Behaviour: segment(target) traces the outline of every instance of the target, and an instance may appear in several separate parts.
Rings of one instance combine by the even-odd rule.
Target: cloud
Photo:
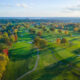
[[[9,4],[0,4],[0,7],[16,7],[27,8],[33,8],[31,6],[24,3],[20,3],[22,4],[18,3],[13,5]]]
[[[67,11],[80,11],[80,5],[76,5],[76,6],[67,7],[66,10]]]
[[[15,7],[13,5],[9,4],[0,4],[0,7]]]
[[[29,8],[29,5],[28,5],[24,3],[20,4],[19,2],[17,5],[16,3],[16,7],[28,8]]]

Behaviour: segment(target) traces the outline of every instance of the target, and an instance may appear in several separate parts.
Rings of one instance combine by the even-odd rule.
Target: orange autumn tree
[[[58,37],[56,41],[59,45],[61,43],[61,39],[59,38]]]
[[[15,36],[15,41],[19,40],[18,39],[18,37],[16,33],[15,35],[14,38]]]
[[[78,29],[76,26],[74,29],[75,32],[79,30]]]
[[[58,25],[55,25],[56,28],[58,28]]]

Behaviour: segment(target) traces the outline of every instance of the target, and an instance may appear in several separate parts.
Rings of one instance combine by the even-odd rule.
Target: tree
[[[53,27],[50,28],[51,31],[55,31],[55,28]]]
[[[40,29],[44,27],[43,23],[42,25],[41,23],[40,26],[38,28]]]
[[[15,41],[19,40],[18,39],[18,37],[16,33],[15,35]]]
[[[74,29],[75,32],[79,30],[78,29],[76,26]]]
[[[80,34],[80,29],[78,31]]]
[[[47,31],[47,29],[44,25],[43,30],[43,31]]]
[[[3,53],[7,55],[8,57],[8,49],[6,48],[7,49],[3,49]]]
[[[59,45],[61,43],[61,39],[59,38],[58,37],[56,41]]]
[[[72,33],[68,34],[71,36],[69,37],[72,37]]]
[[[14,29],[14,33],[17,34],[18,30],[19,29]]]
[[[11,35],[12,34],[10,30],[8,30],[8,35]]]
[[[8,35],[8,33],[6,32],[4,32],[3,35],[4,38],[9,38]]]
[[[8,46],[2,43],[0,43],[0,52],[2,52],[2,50],[8,48]]]
[[[67,30],[69,30],[69,27],[64,28]]]
[[[37,36],[34,40],[34,42],[35,46],[39,46],[39,44],[40,38],[38,37]]]
[[[2,32],[0,32],[0,39],[2,39]]]
[[[0,54],[0,80],[1,80],[2,77],[4,72],[5,72],[7,63],[9,61],[8,56],[5,56],[5,54]]]
[[[56,25],[54,26],[57,28],[60,26]]]
[[[47,33],[50,33],[49,29],[48,31],[47,29]]]
[[[29,32],[33,34],[37,32],[34,30],[36,29],[32,28],[28,30],[30,31]]]
[[[36,34],[39,36],[42,36],[42,31],[40,31]]]
[[[61,33],[62,33],[62,29],[59,29],[58,32]]]
[[[67,36],[69,32],[67,30],[64,32]]]
[[[61,43],[65,45],[65,43],[69,42],[64,38],[62,38]]]
[[[61,29],[64,29],[64,26],[62,24]]]
[[[46,47],[47,47],[48,43],[45,39],[41,39],[40,42],[40,48],[42,49]]]
[[[44,39],[42,39],[38,37],[37,36],[34,40],[34,45],[40,49],[41,49],[45,48],[48,44],[48,42]]]
[[[4,32],[3,35],[3,42],[7,44],[11,41],[10,40],[7,32]]]
[[[26,26],[27,30],[30,26],[28,23]]]
[[[14,42],[15,42],[15,37],[13,33],[10,37],[11,41]]]
[[[36,28],[37,28],[40,26],[38,25],[33,26]]]

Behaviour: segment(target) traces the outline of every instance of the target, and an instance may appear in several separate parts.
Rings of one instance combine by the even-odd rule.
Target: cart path
[[[15,80],[21,80],[22,78],[35,71],[38,65],[39,57],[39,49],[37,49],[37,58],[34,68],[30,71],[25,73],[21,76]]]

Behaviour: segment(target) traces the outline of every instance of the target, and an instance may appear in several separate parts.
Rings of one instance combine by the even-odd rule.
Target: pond
[[[34,42],[27,42],[31,44]]]

